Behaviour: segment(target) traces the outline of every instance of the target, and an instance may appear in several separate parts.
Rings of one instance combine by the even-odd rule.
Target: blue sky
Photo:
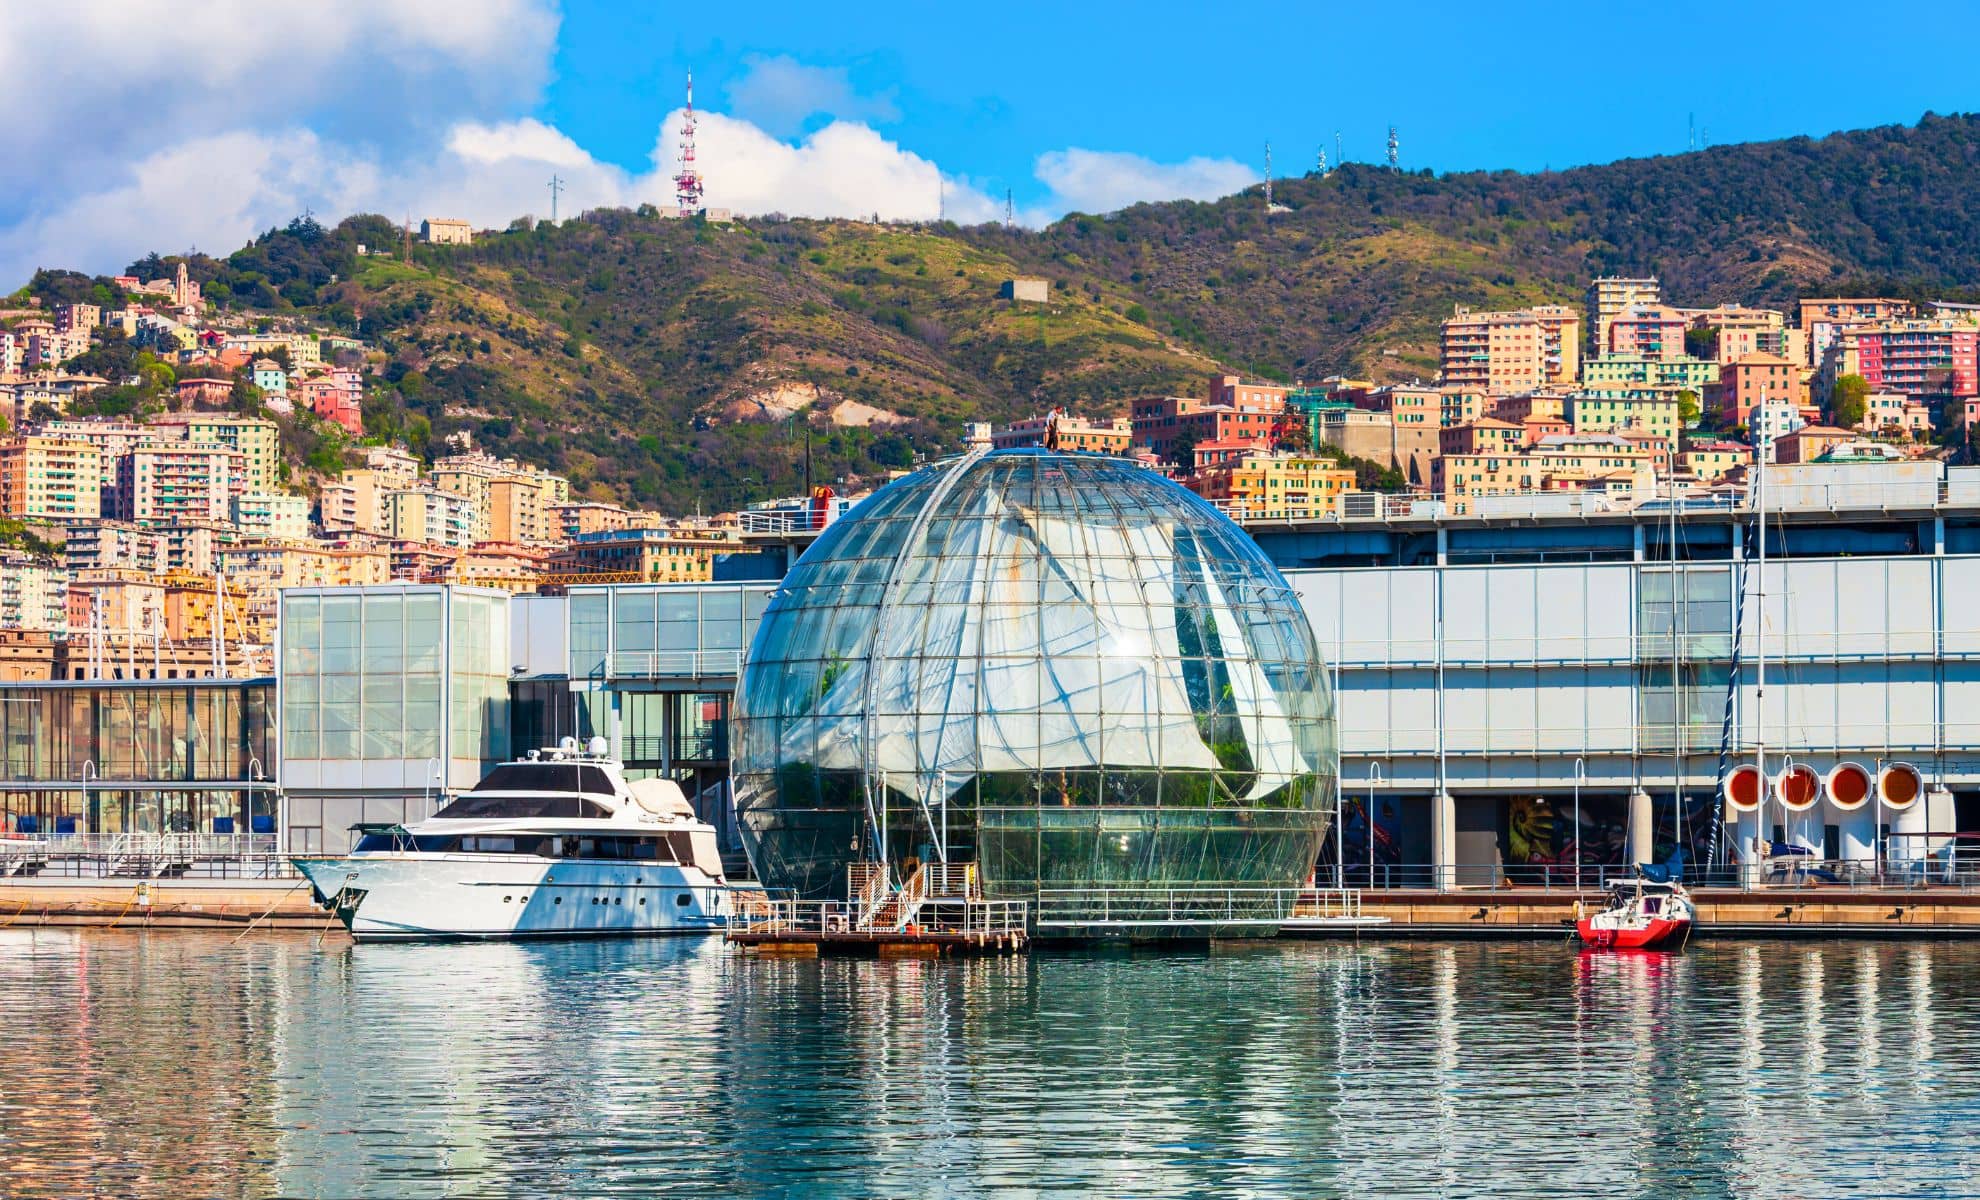
[[[1406,166],[1535,170],[1684,150],[1690,113],[1716,142],[1757,140],[1916,120],[1923,112],[1980,108],[1980,81],[1956,6],[1922,9],[1916,21],[1893,9],[1835,4],[1683,7],[1540,4],[1497,6],[1506,16],[1480,24],[1477,4],[1351,5],[1149,3],[1134,5],[1013,4],[927,5],[864,20],[870,6],[779,3],[699,7],[684,21],[675,5],[630,16],[616,3],[567,3],[544,113],[594,153],[629,167],[645,162],[654,124],[678,102],[682,74],[693,68],[702,104],[731,110],[729,90],[763,58],[788,57],[807,66],[843,72],[854,96],[879,101],[895,116],[870,123],[949,171],[1016,189],[1021,204],[1049,198],[1031,166],[1039,154],[1066,146],[1133,153],[1165,163],[1198,156],[1235,159],[1262,170],[1262,144],[1271,140],[1278,169],[1304,171],[1338,128],[1351,158],[1378,159],[1389,123],[1399,126]],[[1665,41],[1637,33],[1659,25],[1675,36]]]
[[[1613,7],[1596,4],[1453,5],[1143,4],[637,4],[574,0],[68,0],[61,4],[0,4],[0,158],[17,166],[0,195],[0,288],[11,288],[38,264],[111,271],[149,250],[228,249],[300,212],[456,216],[489,226],[548,212],[548,177],[566,181],[561,216],[595,205],[670,204],[683,76],[694,70],[708,203],[744,212],[919,218],[1000,218],[1008,187],[1026,224],[1147,200],[1224,195],[1257,180],[1268,139],[1280,174],[1304,172],[1339,129],[1349,158],[1379,159],[1388,124],[1399,126],[1405,167],[1542,169],[1684,150],[1689,113],[1716,143],[1823,133],[1980,108],[1980,74],[1970,68],[1974,6]]]

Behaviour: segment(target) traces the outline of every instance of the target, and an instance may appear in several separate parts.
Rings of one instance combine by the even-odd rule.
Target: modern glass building
[[[752,858],[766,884],[818,898],[841,894],[850,861],[976,860],[989,894],[1023,898],[1046,888],[1242,885],[1289,887],[1306,882],[1334,807],[1335,753],[1331,691],[1311,630],[1291,588],[1246,533],[1182,487],[1122,459],[1013,449],[971,456],[918,472],[883,488],[821,535],[773,594],[753,639],[736,702],[735,805]]]
[[[422,819],[448,791],[471,788],[494,764],[511,756],[509,682],[512,654],[507,593],[436,585],[391,584],[356,588],[289,589],[282,593],[278,638],[282,786],[288,801],[287,845],[298,852],[340,851],[348,847],[350,826],[361,821]]]
[[[16,833],[274,833],[276,816],[275,763],[271,742],[273,681],[185,681],[12,683],[0,687],[0,831]]]

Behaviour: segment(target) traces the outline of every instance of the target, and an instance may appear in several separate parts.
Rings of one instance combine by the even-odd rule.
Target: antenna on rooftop
[[[1397,127],[1392,124],[1388,127],[1387,150],[1387,159],[1389,168],[1393,171],[1399,169],[1399,140]]]
[[[553,226],[558,223],[558,199],[564,185],[562,180],[554,173],[548,185],[551,196],[551,212],[550,221]]]

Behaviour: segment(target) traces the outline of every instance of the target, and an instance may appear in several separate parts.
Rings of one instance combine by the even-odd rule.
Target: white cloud
[[[892,122],[901,116],[890,96],[862,97],[852,88],[845,69],[808,66],[788,56],[749,58],[749,71],[726,88],[730,112],[778,138],[797,134],[811,117],[821,114],[846,121]]]
[[[0,192],[0,221],[17,219],[50,194],[85,188],[155,150],[237,129],[270,133],[301,125],[327,140],[392,149],[417,145],[460,120],[533,105],[547,79],[559,20],[550,0],[196,0],[27,0],[0,5],[0,148],[0,160],[35,179],[33,188]]]
[[[552,174],[564,184],[559,210],[673,203],[680,110],[662,122],[646,171],[601,162],[560,129],[532,116],[556,44],[555,0],[208,0],[188,5],[159,0],[92,0],[13,4],[0,4],[0,152],[16,169],[0,197],[0,292],[10,290],[40,265],[109,273],[151,250],[225,253],[308,208],[328,222],[362,210],[400,217],[452,216],[499,228],[522,213],[546,214]],[[1003,197],[903,146],[871,125],[898,118],[890,98],[860,97],[842,71],[776,57],[757,59],[728,93],[735,111],[702,113],[698,142],[708,204],[741,212],[921,220],[938,214],[966,223],[1002,219]],[[1074,148],[1040,155],[1034,168],[1050,194],[1019,217],[1037,226],[1070,209],[1109,211],[1138,200],[1220,196],[1256,181],[1249,167],[1201,157],[1176,164]],[[800,137],[795,132],[822,114],[832,119]]]
[[[1059,211],[1112,212],[1137,202],[1183,199],[1207,200],[1229,195],[1259,181],[1260,177],[1252,168],[1233,160],[1196,157],[1174,164],[1163,164],[1135,154],[1070,148],[1041,154],[1035,162],[1035,175],[1051,189]]]

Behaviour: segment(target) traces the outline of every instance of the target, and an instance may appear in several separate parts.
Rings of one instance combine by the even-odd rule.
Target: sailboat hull
[[[1681,945],[1692,925],[1689,919],[1653,918],[1643,922],[1620,926],[1604,923],[1598,915],[1583,918],[1577,922],[1577,932],[1584,945],[1599,949],[1658,949]]]

